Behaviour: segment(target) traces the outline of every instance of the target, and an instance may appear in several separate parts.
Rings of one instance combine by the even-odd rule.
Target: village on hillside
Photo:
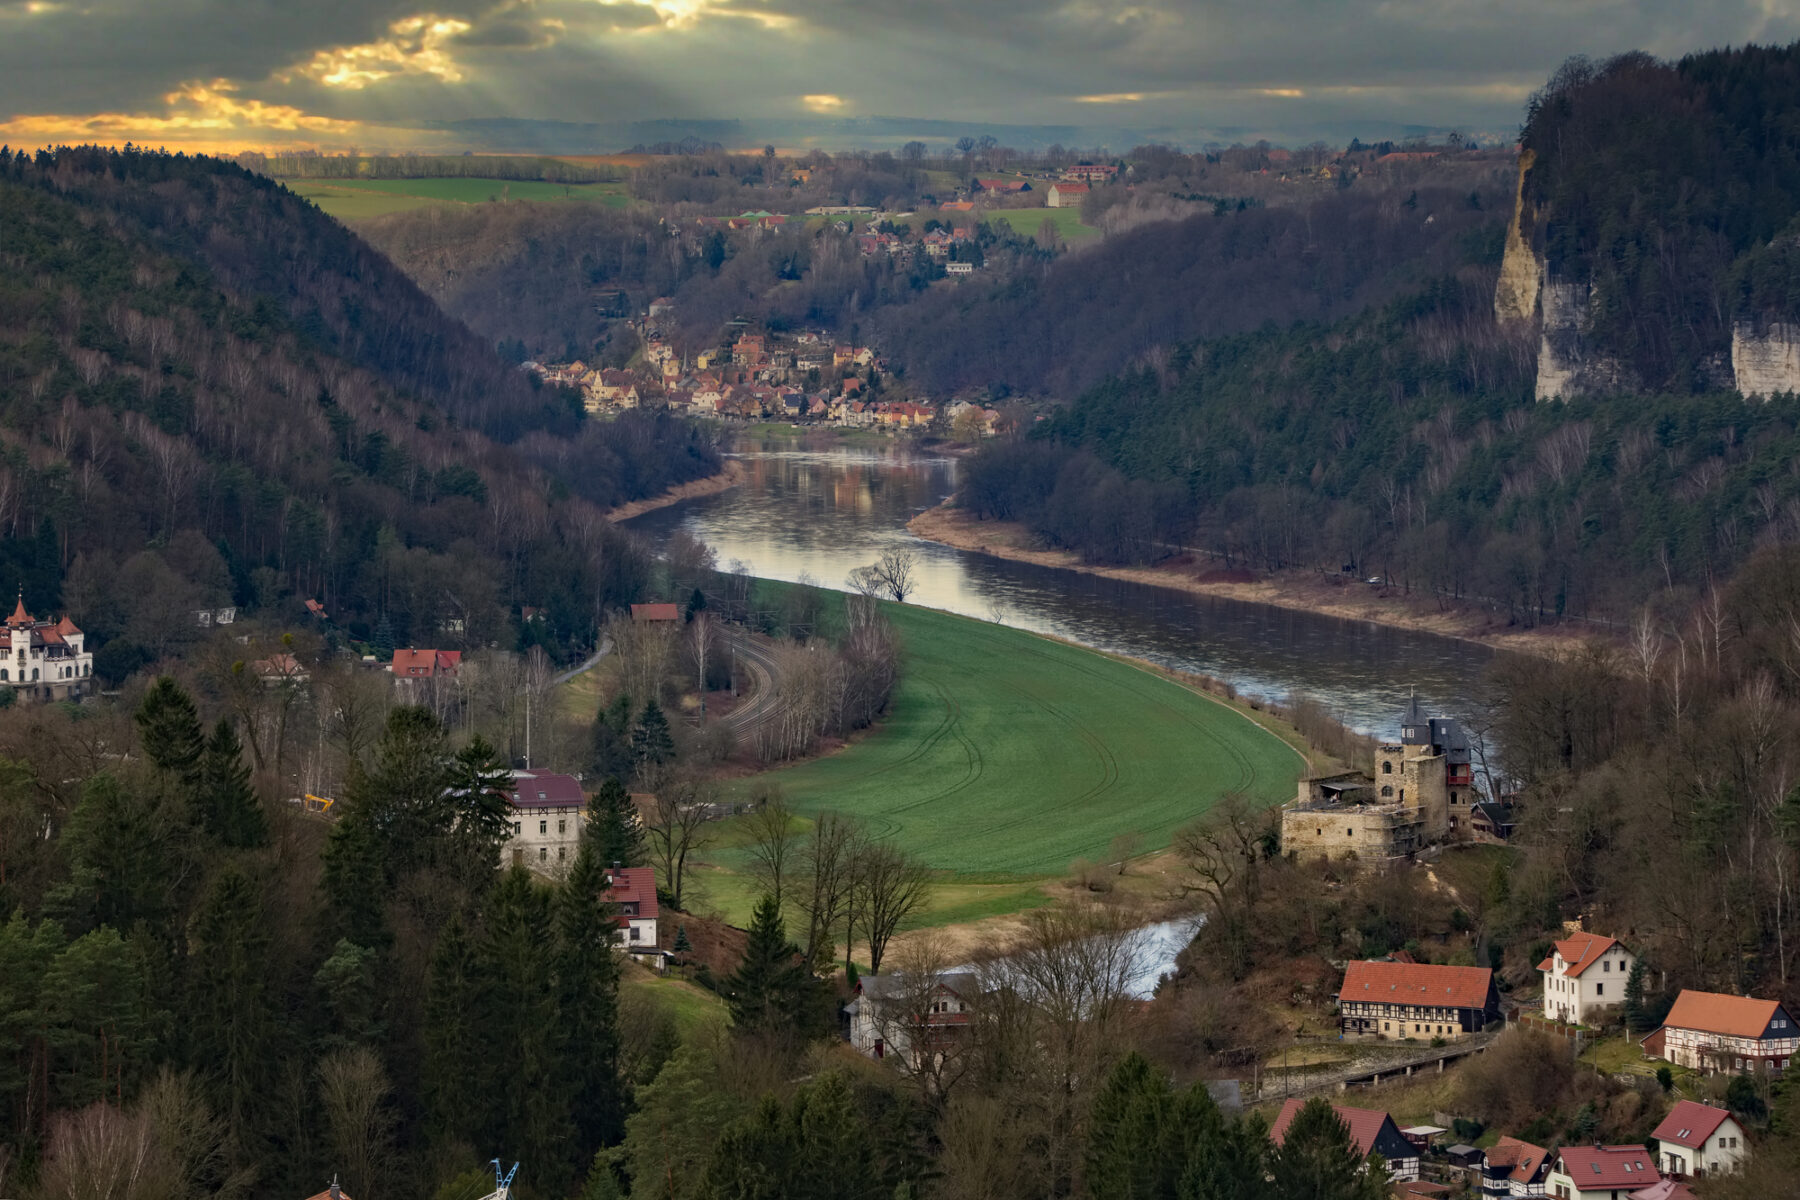
[[[964,399],[940,404],[899,396],[883,398],[886,363],[869,347],[837,343],[821,331],[805,330],[790,334],[742,330],[734,341],[689,355],[679,353],[663,333],[663,323],[674,314],[674,301],[658,297],[636,326],[643,348],[630,365],[618,368],[597,367],[582,361],[548,364],[529,361],[520,366],[547,383],[577,390],[587,413],[598,415],[652,406],[697,417],[745,421],[774,421],[896,431],[933,429],[968,440],[1000,433],[1005,425],[1000,411]]]

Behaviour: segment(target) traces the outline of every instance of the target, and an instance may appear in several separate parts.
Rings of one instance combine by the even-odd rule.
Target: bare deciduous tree
[[[644,826],[646,841],[659,876],[666,884],[676,911],[685,911],[685,871],[691,855],[705,844],[709,832],[707,827],[714,814],[711,791],[704,786],[681,780],[670,780],[659,787]]]
[[[921,906],[928,895],[932,872],[921,862],[889,842],[869,842],[862,846],[854,864],[854,883],[859,896],[855,904],[869,948],[871,973],[879,973],[888,945],[902,921]]]
[[[909,548],[897,548],[884,553],[875,565],[882,586],[887,594],[897,603],[904,603],[906,599],[915,589],[914,571],[917,558]]]
[[[388,1104],[390,1085],[377,1055],[364,1046],[337,1050],[321,1060],[318,1070],[321,1100],[330,1140],[349,1192],[376,1195],[383,1190],[377,1175],[390,1156],[395,1117]]]
[[[796,902],[807,919],[806,961],[809,969],[815,970],[835,945],[835,933],[849,914],[854,888],[854,866],[859,832],[854,822],[835,813],[823,813],[816,820],[810,835],[801,848],[799,859],[801,872],[796,888]]]
[[[787,898],[799,850],[800,835],[793,829],[794,816],[778,789],[768,793],[744,821],[751,835],[751,874],[760,893],[771,896],[779,908]]]

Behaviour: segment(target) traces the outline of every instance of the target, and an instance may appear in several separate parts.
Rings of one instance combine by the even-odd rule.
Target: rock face
[[[1745,396],[1767,398],[1778,394],[1800,392],[1800,326],[1780,322],[1769,324],[1764,331],[1751,322],[1738,322],[1733,325],[1731,355],[1732,373],[1736,389]]]
[[[1521,151],[1514,212],[1506,234],[1503,260],[1494,303],[1496,319],[1503,324],[1532,320],[1536,316],[1542,269],[1528,237],[1524,208],[1524,185],[1534,157],[1532,150]]]

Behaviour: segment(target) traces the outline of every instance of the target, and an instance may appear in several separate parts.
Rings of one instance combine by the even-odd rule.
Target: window
[[[1596,997],[1604,996],[1604,983],[1596,983]]]
[[[1349,838],[1354,836],[1354,832],[1352,828],[1346,826],[1346,837]]]
[[[520,836],[522,832],[522,823],[514,821],[512,825],[512,832],[515,837]]]
[[[1603,972],[1610,972],[1610,960],[1603,960],[1602,964]]]
[[[642,932],[638,927],[632,927],[629,932],[629,937],[631,941],[636,942],[641,940]]]
[[[1381,789],[1381,796],[1385,798],[1392,797],[1393,793],[1393,787],[1384,785]]]
[[[540,862],[547,861],[547,847],[540,847],[539,854]]]
[[[547,820],[540,820],[540,830],[539,828],[540,835],[547,835]]]
[[[558,834],[561,835],[566,833],[566,819],[558,819]]]
[[[1382,774],[1391,774],[1392,772],[1391,762],[1385,761],[1382,764]]]
[[[567,846],[558,846],[558,857],[559,861],[566,859]]]

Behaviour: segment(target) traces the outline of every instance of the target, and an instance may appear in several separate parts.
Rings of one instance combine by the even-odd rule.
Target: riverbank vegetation
[[[1491,314],[1492,271],[1484,268],[1411,299],[1335,326],[1271,330],[1199,345],[1095,389],[1025,437],[989,445],[967,462],[958,502],[974,515],[1021,521],[1046,543],[1100,563],[1152,562],[1189,548],[1223,570],[1322,572],[1458,602],[1489,604],[1517,624],[1532,625],[1574,614],[1628,621],[1645,596],[1669,591],[1691,597],[1733,570],[1761,543],[1800,537],[1800,481],[1784,468],[1800,450],[1800,404],[1788,397],[1749,405],[1734,393],[1596,398],[1535,405],[1530,393],[1534,346],[1495,330]]]

